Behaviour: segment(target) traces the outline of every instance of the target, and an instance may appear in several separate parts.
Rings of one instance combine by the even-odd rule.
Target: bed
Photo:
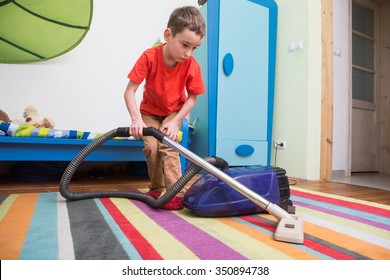
[[[32,126],[12,124],[0,121],[0,161],[70,161],[78,154],[80,150],[102,134],[103,133],[84,132],[73,130],[63,130],[43,128],[36,128]],[[121,137],[109,140],[91,153],[86,159],[86,161],[106,161],[110,162],[133,161],[145,161],[143,150],[144,145],[142,140],[135,140],[130,137],[126,138]],[[188,120],[184,118],[181,129],[182,134],[180,142],[184,147],[188,148],[189,132]],[[181,156],[181,162],[183,170],[186,164],[186,159]]]

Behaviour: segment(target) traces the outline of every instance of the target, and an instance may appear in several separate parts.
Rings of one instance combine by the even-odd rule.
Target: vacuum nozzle
[[[303,220],[301,216],[299,215],[291,215],[291,218],[282,218],[279,222],[276,228],[274,235],[275,240],[293,243],[297,243],[302,244],[304,241]]]
[[[304,240],[303,221],[302,216],[295,214],[290,214],[280,207],[278,205],[270,203],[265,210],[270,214],[279,219],[279,222],[276,228],[274,235],[275,240],[293,243],[297,243],[302,244]]]

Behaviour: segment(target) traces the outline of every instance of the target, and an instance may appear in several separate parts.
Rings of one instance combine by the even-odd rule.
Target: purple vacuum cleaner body
[[[183,200],[184,206],[200,216],[211,217],[245,215],[261,212],[265,211],[249,199],[236,191],[218,178],[210,174],[205,174],[196,181],[187,191]],[[269,201],[281,207],[286,210],[292,203],[290,199],[290,190],[287,176],[285,170],[277,167],[251,166],[249,167],[238,167],[230,168],[223,171],[228,175],[244,185],[251,190],[260,195]]]

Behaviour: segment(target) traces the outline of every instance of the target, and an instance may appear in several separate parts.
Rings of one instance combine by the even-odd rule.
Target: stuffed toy
[[[54,128],[55,124],[53,120],[52,119],[48,117],[42,118],[39,117],[38,110],[33,106],[28,106],[25,110],[23,114],[24,120],[17,119],[11,120],[12,123],[19,124],[26,124],[34,126],[38,128]]]
[[[7,113],[2,110],[0,110],[0,121],[3,121],[8,123],[12,121],[11,120],[8,115]]]

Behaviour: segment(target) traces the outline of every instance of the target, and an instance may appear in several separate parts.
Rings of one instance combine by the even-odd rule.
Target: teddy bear
[[[0,121],[9,122],[7,123],[11,122],[11,120],[7,113],[0,109]]]
[[[12,123],[19,124],[26,124],[34,126],[38,128],[54,128],[55,124],[55,123],[52,119],[48,117],[40,118],[37,110],[36,107],[32,106],[28,106],[25,110],[23,114],[24,120],[19,119],[15,119],[11,120]]]

